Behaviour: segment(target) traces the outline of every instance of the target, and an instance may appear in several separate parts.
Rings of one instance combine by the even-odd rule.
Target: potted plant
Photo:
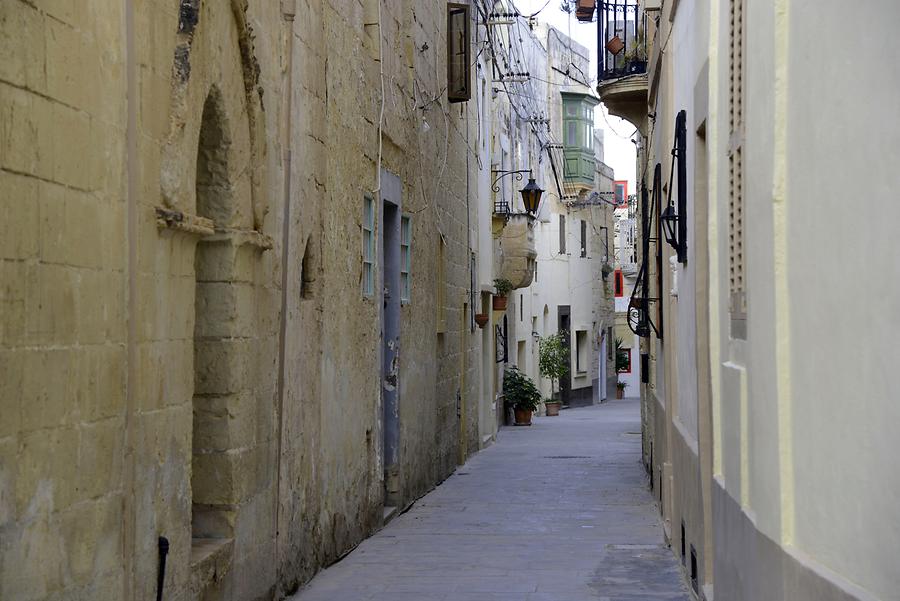
[[[616,398],[621,400],[624,396],[624,391],[628,385],[626,382],[618,381],[616,385]]]
[[[539,344],[539,369],[541,376],[551,380],[551,398],[545,402],[548,417],[557,415],[562,401],[553,397],[554,384],[568,372],[569,360],[569,353],[562,334],[557,333],[552,335],[541,338]]]
[[[533,412],[537,409],[541,401],[541,394],[531,379],[514,367],[505,369],[503,383],[503,392],[506,405],[515,411],[515,426],[530,426]]]
[[[647,61],[645,35],[643,29],[639,28],[636,33],[635,37],[624,56],[626,74],[639,74],[646,73]]]
[[[474,315],[474,320],[479,327],[479,328],[483,329],[489,320],[489,316],[484,313],[478,313]]]
[[[508,280],[503,278],[494,279],[494,284],[496,292],[492,300],[492,306],[494,311],[507,311],[508,295],[514,288],[513,284]]]
[[[559,399],[548,398],[544,400],[546,412],[546,416],[558,416],[560,411],[561,403]]]

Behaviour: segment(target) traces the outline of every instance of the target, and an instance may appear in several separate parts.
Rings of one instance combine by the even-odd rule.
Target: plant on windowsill
[[[492,307],[494,311],[507,311],[508,295],[514,288],[513,284],[509,280],[502,278],[494,279],[494,285],[496,292],[492,300]]]
[[[530,378],[515,367],[509,367],[504,371],[503,392],[506,405],[514,410],[516,426],[530,426],[533,412],[538,408],[541,401],[541,393]]]
[[[551,335],[541,338],[539,342],[539,369],[541,376],[551,380],[551,397],[545,401],[546,411],[548,416],[558,415],[562,400],[553,398],[554,384],[568,373],[569,356],[564,337],[559,333]]]
[[[625,382],[618,381],[616,385],[616,398],[621,400],[624,396],[624,392],[628,384]]]

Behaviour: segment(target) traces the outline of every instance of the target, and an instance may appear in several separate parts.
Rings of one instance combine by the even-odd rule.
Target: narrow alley
[[[291,599],[298,601],[414,600],[419,601],[678,601],[690,599],[671,550],[664,543],[662,526],[640,462],[639,401],[635,398],[561,412],[560,417],[536,419],[532,428],[509,428],[502,430],[498,443],[473,457],[447,480],[333,566],[323,571]]]
[[[899,0],[0,0],[0,601],[900,601],[900,437],[900,350],[900,168]]]

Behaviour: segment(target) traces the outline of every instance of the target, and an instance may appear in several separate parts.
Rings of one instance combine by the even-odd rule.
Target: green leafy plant
[[[623,340],[617,337],[615,340],[615,351],[616,369],[617,373],[627,371],[629,367],[629,355],[628,350],[623,348]]]
[[[539,368],[541,376],[551,380],[551,396],[555,384],[564,376],[568,373],[569,365],[569,350],[562,333],[557,333],[552,335],[541,338],[539,345]]]
[[[501,297],[507,297],[510,292],[514,289],[514,285],[508,280],[503,278],[499,278],[494,280],[494,285],[496,289],[496,296]]]
[[[616,383],[616,385],[619,390],[623,390],[623,391],[627,388],[628,384],[625,382],[620,382],[622,381]]]
[[[532,380],[526,375],[514,367],[505,369],[503,383],[503,393],[506,404],[518,410],[535,411],[538,407],[542,398],[540,392]]]
[[[625,56],[626,63],[629,63],[633,61],[647,61],[646,42],[643,28],[638,28],[635,36],[631,42]]]

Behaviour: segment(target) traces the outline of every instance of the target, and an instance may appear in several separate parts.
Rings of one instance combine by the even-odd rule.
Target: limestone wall
[[[0,10],[0,105],[0,200],[5,218],[0,231],[0,382],[0,599],[149,599],[156,594],[159,536],[169,539],[165,599],[270,599],[295,588],[380,525],[385,495],[381,443],[381,301],[361,293],[363,197],[377,198],[377,162],[402,180],[402,211],[411,217],[411,297],[400,311],[400,456],[395,498],[405,505],[447,476],[459,461],[479,449],[480,334],[473,335],[469,311],[470,233],[480,227],[466,194],[478,163],[467,159],[467,136],[477,127],[468,105],[448,105],[445,96],[445,2],[383,2],[319,2],[293,3],[196,0],[74,4],[10,0]]]

